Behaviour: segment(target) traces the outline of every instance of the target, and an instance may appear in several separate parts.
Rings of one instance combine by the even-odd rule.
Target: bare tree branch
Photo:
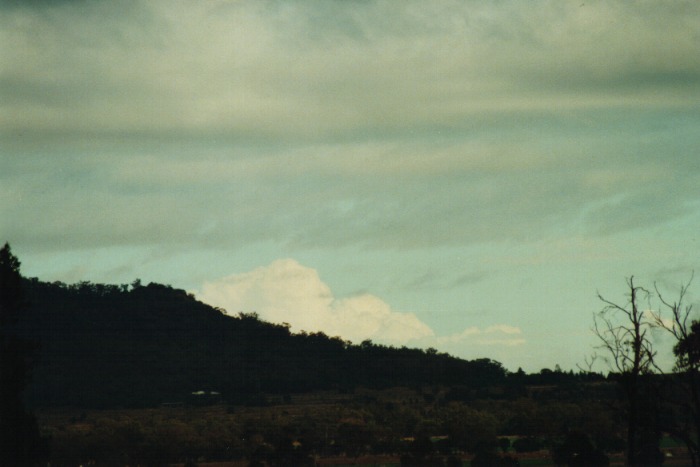
[[[651,308],[651,293],[645,288],[635,285],[633,275],[627,279],[628,301],[623,305],[610,300],[597,293],[598,297],[604,305],[603,309],[594,315],[593,331],[600,343],[598,348],[604,350],[609,357],[605,359],[612,370],[617,372],[621,377],[620,382],[624,388],[627,419],[627,464],[636,465],[640,454],[642,421],[642,405],[641,398],[644,382],[642,375],[661,371],[655,361],[656,353],[650,340],[648,331],[654,324],[654,317],[648,317],[644,310],[640,308],[640,301],[645,300]]]

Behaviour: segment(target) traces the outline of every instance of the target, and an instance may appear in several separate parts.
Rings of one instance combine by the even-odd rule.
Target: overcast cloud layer
[[[552,354],[570,366],[590,350],[590,314],[596,310],[595,289],[620,295],[626,274],[673,282],[700,265],[696,233],[700,227],[700,5],[696,2],[447,2],[283,2],[62,1],[53,2],[0,2],[0,234],[14,245],[27,272],[50,279],[119,282],[141,276],[197,291],[218,285],[241,309],[265,306],[274,318],[311,330],[340,315],[357,334],[342,336],[434,345],[470,357],[476,354],[459,343],[469,334],[503,344],[493,354],[511,366],[553,366]],[[265,287],[275,270],[296,264],[307,291],[327,290],[327,297],[294,301]],[[239,288],[248,281],[258,284],[243,295]]]

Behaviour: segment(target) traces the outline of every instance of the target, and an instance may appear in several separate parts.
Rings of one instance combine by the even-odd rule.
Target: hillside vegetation
[[[395,387],[448,386],[458,388],[461,397],[474,397],[490,393],[505,397],[522,389],[515,374],[510,376],[500,363],[487,359],[467,361],[437,351],[381,346],[368,341],[356,344],[320,333],[291,333],[287,326],[262,321],[254,314],[240,314],[235,317],[198,301],[185,291],[158,284],[122,286],[87,283],[68,285],[25,278],[24,287],[28,305],[21,315],[18,328],[22,335],[38,343],[39,356],[27,397],[31,405],[42,407],[69,406],[91,408],[151,407],[166,403],[188,402],[196,393],[220,397],[227,403],[253,403],[264,394],[288,394],[322,390],[350,391],[357,387],[380,388]]]

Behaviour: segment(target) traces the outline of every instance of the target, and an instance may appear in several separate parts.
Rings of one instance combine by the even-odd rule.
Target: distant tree
[[[578,431],[572,431],[567,434],[563,441],[552,449],[552,457],[554,462],[558,465],[562,465],[588,467],[598,466],[603,467],[609,465],[609,459],[604,453],[595,447],[588,436]],[[648,465],[645,459],[639,459],[639,461],[629,465]]]
[[[409,451],[403,454],[400,459],[401,466],[404,466],[441,467],[445,465],[441,456],[436,455],[434,447],[429,437],[424,434],[419,434],[408,447]]]
[[[470,466],[475,467],[519,467],[519,462],[517,458],[513,456],[504,454],[500,455],[496,452],[496,448],[491,444],[480,443],[475,447],[474,456],[470,462]]]
[[[650,451],[659,452],[660,431],[653,426],[656,418],[647,413],[642,413],[643,409],[648,412],[655,408],[643,405],[643,399],[650,400],[646,376],[657,368],[654,361],[655,353],[648,332],[653,324],[640,306],[640,300],[650,300],[650,291],[635,284],[633,275],[627,280],[628,294],[627,304],[621,305],[609,300],[598,294],[599,299],[605,304],[604,308],[594,316],[594,332],[601,343],[600,347],[607,352],[608,356],[606,360],[614,372],[618,373],[621,386],[623,390],[627,421],[627,441],[626,456],[628,465],[637,465],[643,460],[647,463]]]
[[[373,439],[372,433],[364,421],[359,420],[346,420],[338,426],[337,433],[337,442],[348,456],[353,457],[357,457],[365,453],[368,447],[371,443]]]
[[[544,440],[538,437],[527,436],[516,439],[517,440],[513,441],[512,446],[516,452],[521,453],[538,451],[544,448],[545,446]]]
[[[495,450],[499,445],[497,437],[498,419],[492,414],[485,411],[477,410],[461,405],[453,404],[449,409],[449,415],[445,423],[444,430],[453,444],[460,449],[474,453],[478,450],[483,450],[486,446],[490,450]]]
[[[511,446],[511,440],[506,437],[502,437],[498,439],[500,450],[504,453],[508,452]]]
[[[20,312],[24,304],[19,260],[12,254],[9,244],[5,243],[4,247],[0,250],[0,465],[15,466],[24,466],[37,464],[45,460],[48,454],[48,444],[40,435],[36,419],[24,409],[22,394],[29,380],[33,347],[25,340],[17,336],[15,326]]]

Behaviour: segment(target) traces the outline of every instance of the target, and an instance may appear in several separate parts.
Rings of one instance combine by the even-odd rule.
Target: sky
[[[327,1],[44,1],[0,1],[0,240],[9,241],[25,275],[49,281],[124,283],[135,281],[168,283],[232,314],[255,312],[268,321],[290,324],[292,331],[320,331],[358,343],[366,339],[387,345],[432,348],[464,358],[493,358],[510,370],[577,369],[594,352],[593,315],[604,307],[597,294],[624,304],[626,278],[673,293],[700,266],[700,3],[693,1]],[[670,359],[667,339],[658,335],[660,358]],[[690,303],[700,296],[698,284],[690,289]]]

